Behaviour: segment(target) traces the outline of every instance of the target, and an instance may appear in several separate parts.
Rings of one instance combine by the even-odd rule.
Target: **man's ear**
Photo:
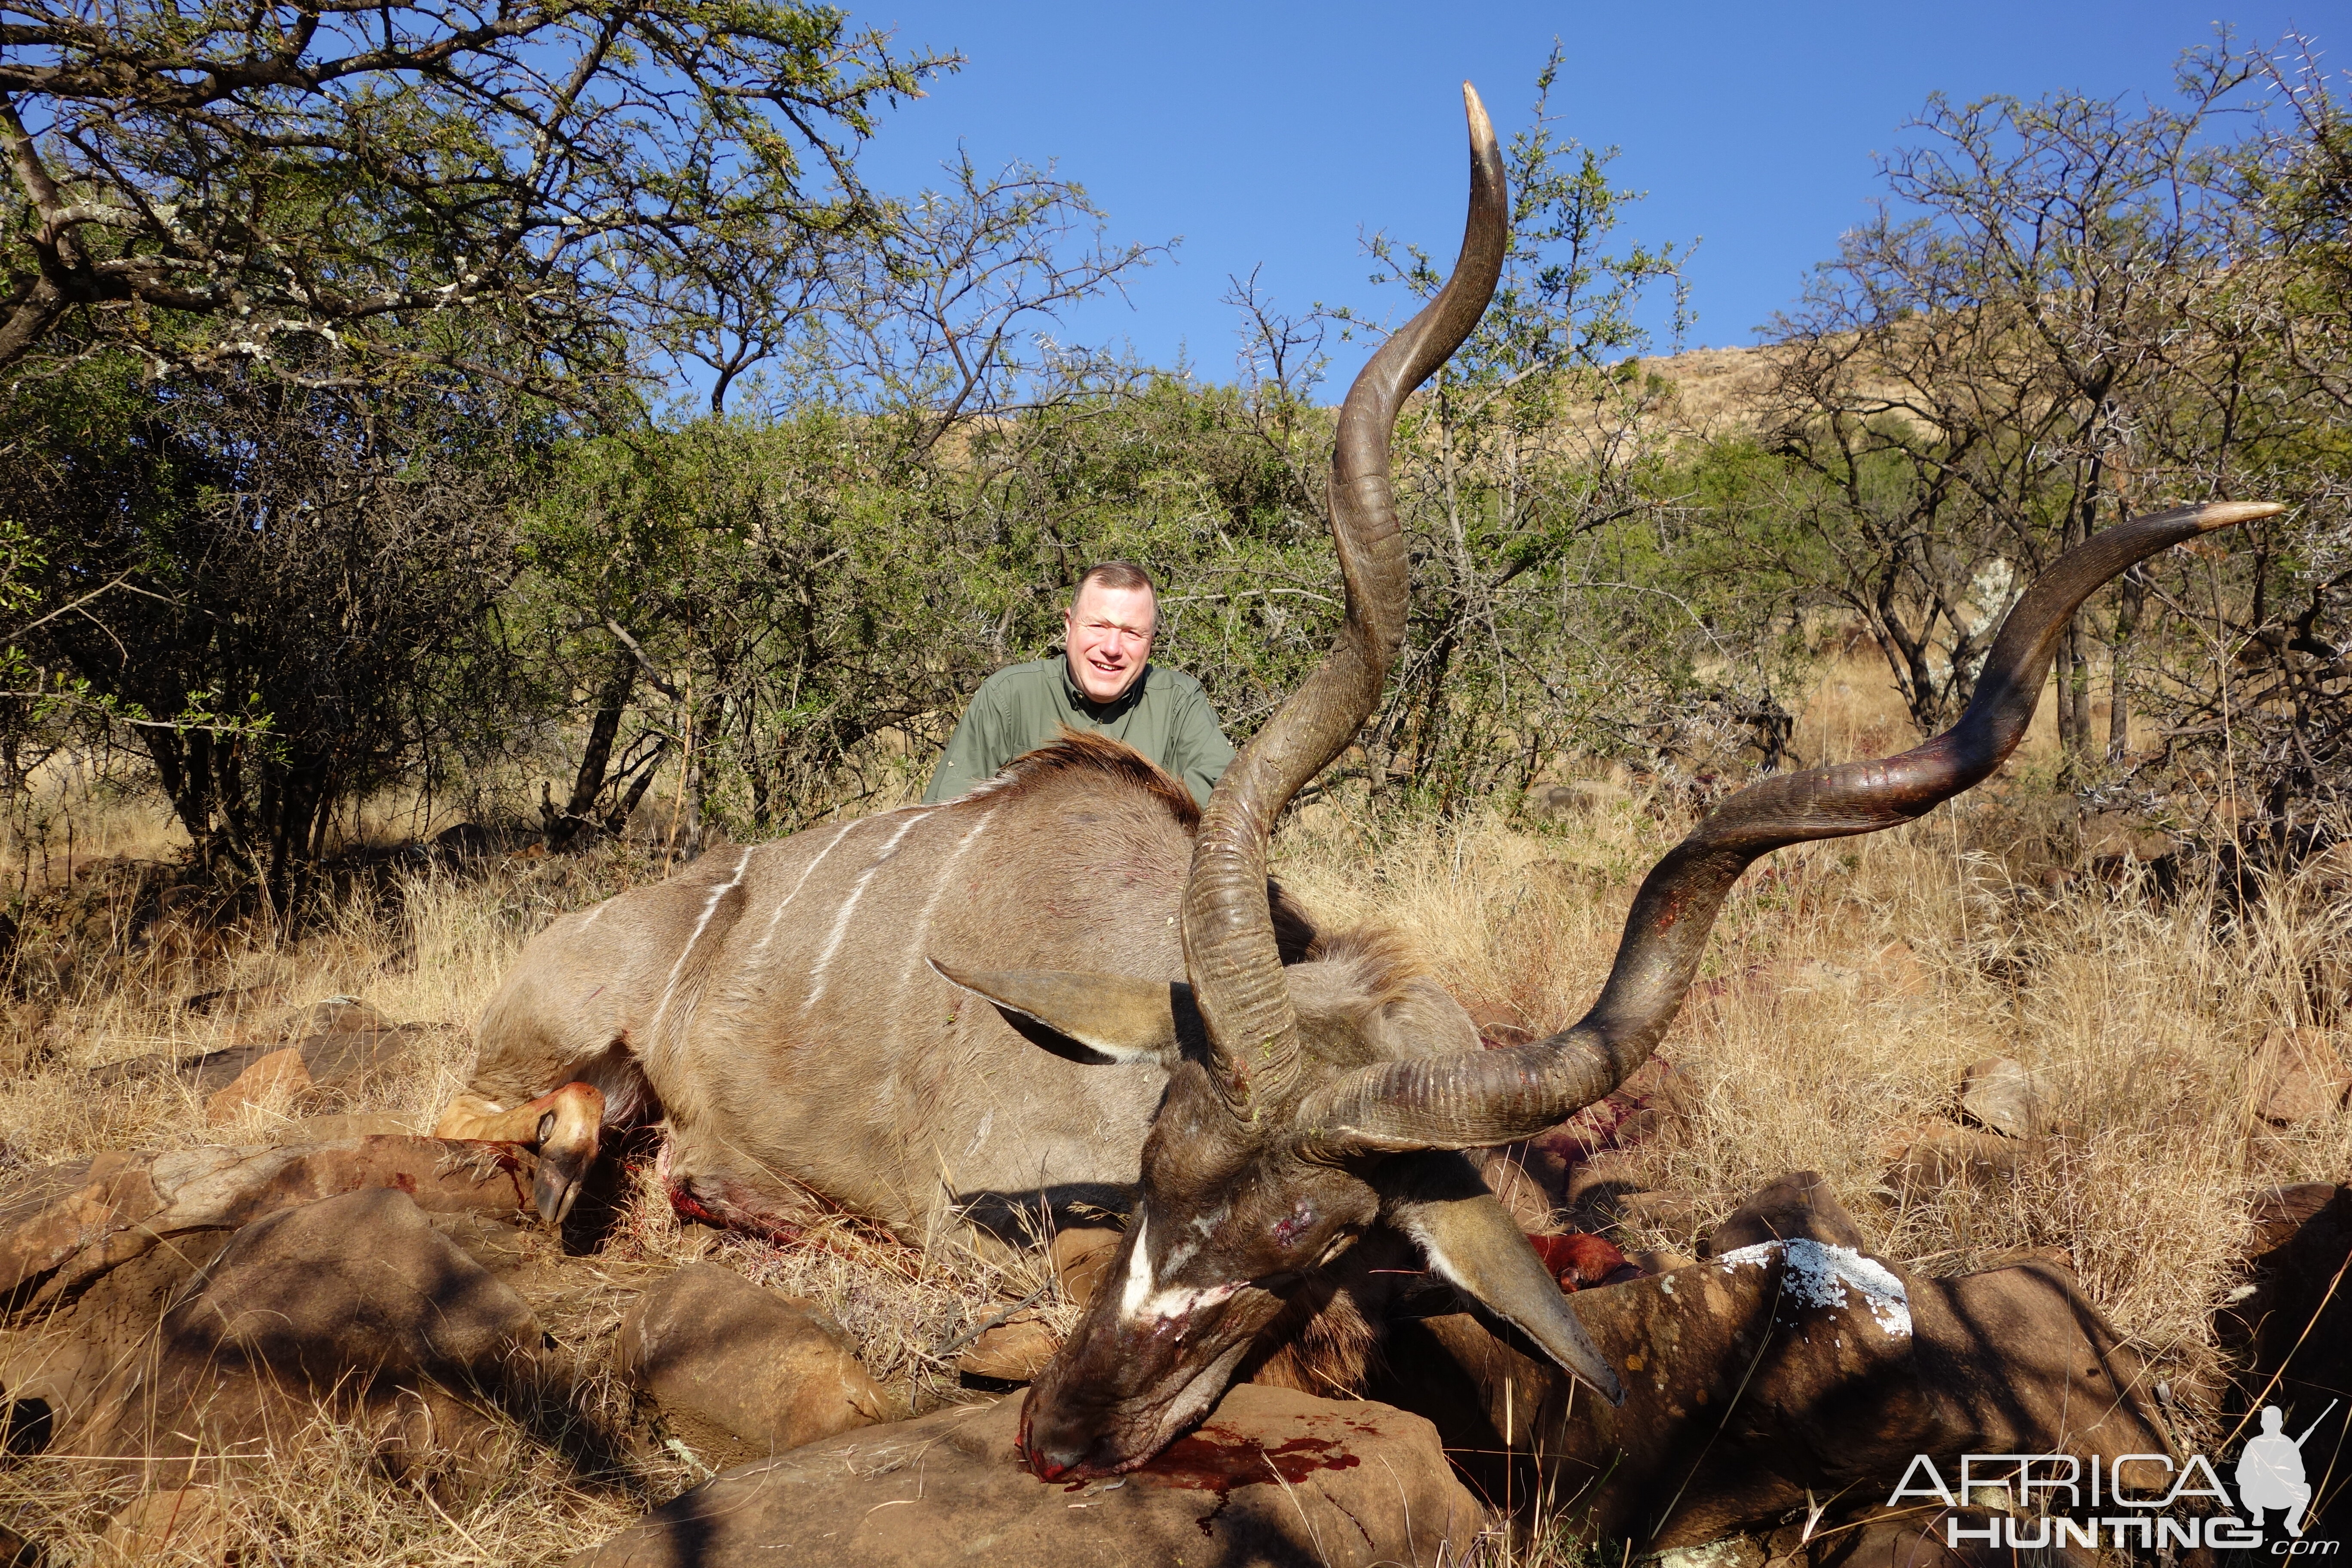
[[[1191,1008],[1191,988],[1185,983],[1104,974],[1041,970],[965,973],[929,959],[931,968],[947,981],[995,1005],[1009,1025],[1038,1046],[1064,1058],[1089,1065],[1148,1063],[1170,1069],[1180,1058],[1176,1017],[1178,1006]]]
[[[1415,1241],[1433,1272],[1481,1306],[1517,1328],[1569,1373],[1616,1405],[1623,1401],[1623,1386],[1575,1314],[1565,1295],[1507,1208],[1492,1194],[1467,1158],[1451,1152],[1433,1151],[1395,1155],[1383,1162],[1371,1178],[1382,1197],[1382,1217]]]

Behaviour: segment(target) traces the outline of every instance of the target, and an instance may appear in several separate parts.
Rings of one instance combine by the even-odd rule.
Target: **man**
[[[1132,563],[1112,561],[1087,572],[1063,616],[1066,636],[1062,655],[1002,668],[982,684],[954,733],[923,798],[928,805],[958,798],[1024,752],[1053,742],[1064,729],[1094,731],[1126,742],[1186,784],[1202,804],[1234,754],[1199,682],[1181,672],[1148,662],[1157,628],[1156,596],[1149,575]]]

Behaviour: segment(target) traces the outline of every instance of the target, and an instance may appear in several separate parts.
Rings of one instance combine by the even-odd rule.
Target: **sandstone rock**
[[[308,1037],[386,1032],[397,1027],[373,1006],[353,996],[337,995],[316,1004],[298,1015],[285,1033],[286,1039]]]
[[[1660,1190],[1627,1193],[1614,1200],[1615,1211],[1623,1220],[1685,1237],[1696,1236],[1712,1213],[1718,1212],[1726,1200],[1721,1194]]]
[[[286,1207],[364,1188],[397,1188],[427,1212],[513,1215],[531,1209],[532,1157],[510,1145],[410,1137],[367,1137],[306,1148],[202,1149],[132,1154],[110,1153],[44,1171],[25,1184],[0,1211],[0,1298],[14,1319],[42,1312],[71,1300],[94,1279],[171,1239],[231,1230]]]
[[[2275,1125],[2293,1126],[2322,1119],[2336,1112],[2352,1084],[2352,1073],[2329,1032],[2309,1028],[2273,1028],[2267,1033],[2253,1057],[2251,1089],[2259,1116]]]
[[[698,1451],[726,1464],[769,1456],[885,1418],[887,1399],[858,1360],[847,1334],[819,1311],[754,1285],[729,1269],[691,1263],[642,1293],[623,1320],[615,1349],[616,1369],[627,1383],[655,1402],[663,1420]]]
[[[231,1560],[232,1521],[226,1501],[216,1488],[199,1486],[150,1492],[134,1499],[110,1520],[100,1542],[96,1561],[100,1568],[150,1568],[155,1564],[220,1564]]]
[[[257,1040],[189,1057],[156,1053],[91,1069],[89,1081],[98,1086],[176,1076],[194,1092],[209,1099],[232,1084],[261,1060],[289,1049],[298,1053],[305,1070],[318,1089],[346,1097],[359,1095],[387,1078],[405,1071],[415,1037],[412,1030],[386,1024],[352,1026],[363,1005],[323,1004],[331,1028]],[[298,1016],[298,1022],[309,1019],[319,1008]],[[378,1017],[372,1009],[363,1009],[368,1017]]]
[[[1779,1233],[1685,1269],[1575,1294],[1568,1300],[1596,1344],[1622,1372],[1628,1394],[1616,1408],[1597,1400],[1466,1312],[1394,1322],[1371,1395],[1430,1414],[1456,1459],[1498,1496],[1478,1459],[1508,1448],[1533,1458],[1555,1494],[1592,1500],[1572,1527],[1588,1539],[1629,1539],[1638,1552],[1698,1545],[1774,1525],[1821,1498],[1887,1496],[1916,1453],[2066,1451],[2082,1457],[2170,1454],[2138,1361],[2063,1269],[2042,1263],[1951,1279],[1923,1279],[1833,1239],[1860,1234],[1817,1178],[1800,1174],[1741,1208],[1737,1226]],[[1729,1242],[1738,1233],[1730,1221],[1712,1239]]]
[[[1137,1471],[1108,1480],[1047,1484],[1019,1468],[1019,1399],[952,1410],[823,1443],[730,1473],[688,1492],[600,1548],[573,1558],[571,1568],[717,1568],[799,1563],[906,1568],[974,1562],[1036,1568],[1113,1568],[1178,1563],[1318,1565],[1339,1568],[1461,1561],[1484,1521],[1478,1506],[1451,1474],[1429,1422],[1371,1402],[1333,1403],[1277,1387],[1236,1385],[1201,1428]]]
[[[258,1057],[230,1084],[209,1097],[206,1102],[205,1125],[218,1127],[235,1121],[248,1107],[285,1113],[300,1096],[313,1088],[313,1081],[298,1049],[284,1048]]]
[[[427,1475],[479,1458],[492,1420],[476,1402],[526,1391],[537,1375],[542,1331],[527,1305],[438,1234],[405,1193],[374,1187],[278,1211],[240,1229],[225,1244],[179,1257],[198,1266],[168,1289],[170,1254],[150,1256],[117,1271],[89,1305],[55,1317],[0,1368],[0,1379],[16,1399],[39,1398],[56,1414],[56,1445],[75,1455],[181,1486],[266,1462],[324,1412],[370,1428],[381,1464],[393,1475]],[[135,1311],[142,1294],[165,1308],[159,1320]]]
[[[1802,1238],[1858,1252],[1865,1247],[1864,1237],[1827,1184],[1816,1172],[1796,1172],[1785,1175],[1758,1191],[1709,1233],[1701,1245],[1702,1260],[1771,1242]]]
[[[375,1136],[414,1137],[429,1134],[431,1118],[386,1113],[332,1113],[290,1119],[283,1127],[269,1129],[270,1141],[282,1146],[308,1146]]]
[[[1025,1383],[1034,1378],[1060,1348],[1063,1337],[1034,1313],[1018,1316],[982,1333],[960,1358],[956,1365],[961,1373],[1005,1382]]]
[[[2039,1075],[2013,1058],[1998,1057],[1980,1059],[1966,1068],[1959,1089],[1959,1108],[1966,1120],[2011,1138],[2028,1139],[2044,1130],[2047,1121],[2046,1099]]]

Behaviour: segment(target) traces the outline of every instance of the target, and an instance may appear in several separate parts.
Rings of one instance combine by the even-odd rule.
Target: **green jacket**
[[[1055,742],[1063,728],[1096,731],[1128,743],[1186,785],[1203,805],[1213,784],[1235,755],[1200,683],[1180,671],[1149,663],[1122,697],[1105,706],[1089,701],[1070,680],[1065,656],[1055,656],[999,669],[982,685],[951,738],[923,798],[928,805],[955,799],[1023,753]]]

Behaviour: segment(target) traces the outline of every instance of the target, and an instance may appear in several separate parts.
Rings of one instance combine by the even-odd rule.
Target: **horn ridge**
[[[1534,1136],[1608,1093],[1645,1060],[1681,1008],[1724,898],[1746,868],[1767,852],[1796,843],[1874,832],[1913,820],[1990,775],[2025,735],[2065,623],[2095,589],[2136,563],[2187,538],[2284,510],[2277,504],[2216,502],[2131,520],[2100,533],[2060,557],[2005,618],[1968,707],[1950,730],[1895,758],[1826,765],[1760,780],[1725,802],[1657,863],[1636,893],[1607,983],[1589,1013],[1572,1027],[1531,1045],[1471,1055],[1375,1064],[1310,1094],[1297,1110],[1302,1152],[1326,1159],[1412,1149],[1483,1147]]]
[[[1490,121],[1474,89],[1464,84],[1472,172],[1462,252],[1438,295],[1381,346],[1353,383],[1339,416],[1329,493],[1330,524],[1345,589],[1346,618],[1327,656],[1229,766],[1204,809],[1184,896],[1181,931],[1187,967],[1207,1034],[1213,1074],[1228,1104],[1246,1119],[1261,1098],[1282,1098],[1295,1074],[1298,1033],[1267,907],[1267,851],[1272,825],[1297,791],[1338,757],[1372,710],[1404,635],[1409,569],[1391,483],[1390,444],[1402,400],[1445,362],[1475,326],[1499,278],[1508,236],[1506,176]]]

